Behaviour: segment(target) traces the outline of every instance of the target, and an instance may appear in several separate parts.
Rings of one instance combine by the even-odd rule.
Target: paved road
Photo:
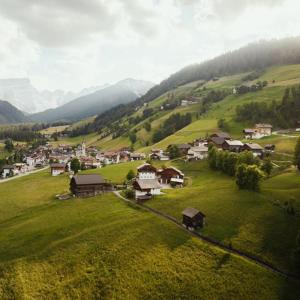
[[[236,255],[240,257],[248,260],[260,266],[273,272],[281,275],[287,278],[298,281],[300,282],[300,278],[298,276],[286,272],[281,270],[267,262],[266,262],[259,258],[252,255],[233,248],[225,245],[218,241],[203,235],[199,232],[191,231],[186,228],[175,218],[155,209],[149,207],[143,204],[139,204],[132,200],[130,200],[122,196],[119,191],[114,191],[114,194],[118,197],[124,200],[124,201],[133,203],[143,208],[144,209],[164,218],[169,221],[171,221],[177,225],[177,226],[186,231],[192,235],[200,239],[224,250],[228,252]]]
[[[34,173],[40,172],[49,168],[48,166],[41,169],[38,169],[25,173],[18,175],[8,178],[4,179],[0,179],[0,184],[6,182],[17,179],[24,176],[27,176]]]

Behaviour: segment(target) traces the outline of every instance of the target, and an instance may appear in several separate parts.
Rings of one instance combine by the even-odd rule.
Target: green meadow
[[[243,191],[238,189],[233,178],[209,169],[206,162],[178,163],[175,165],[182,170],[187,177],[188,185],[181,189],[165,190],[165,195],[156,197],[145,204],[181,220],[181,212],[187,207],[194,207],[203,212],[206,216],[207,225],[201,230],[203,234],[218,240],[227,245],[231,245],[236,248],[252,254],[261,258],[284,270],[296,273],[297,272],[292,259],[292,253],[296,246],[296,240],[300,232],[300,173],[292,169],[263,181],[260,192]],[[288,214],[285,204],[291,201],[297,213],[296,216]]]
[[[227,253],[195,238],[172,223],[132,205],[128,205],[110,193],[92,198],[61,201],[55,200],[55,194],[68,190],[68,176],[51,177],[48,172],[42,172],[0,184],[1,211],[0,220],[0,299],[7,299],[229,299],[298,299],[299,289],[297,284],[246,260]]]

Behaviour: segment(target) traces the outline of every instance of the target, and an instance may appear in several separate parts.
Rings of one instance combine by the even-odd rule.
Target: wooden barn
[[[171,184],[178,185],[182,186],[184,182],[184,175],[181,171],[174,167],[169,167],[162,169],[159,173],[159,179],[160,183],[165,184]]]
[[[86,175],[76,175],[72,177],[70,184],[70,189],[71,193],[77,197],[89,197],[104,193],[104,192],[111,191],[113,188],[111,184],[107,183],[105,179],[100,175],[96,174],[88,174]]]
[[[205,225],[205,215],[198,210],[194,208],[187,208],[182,212],[182,216],[183,218],[182,223],[185,227],[189,228],[193,228],[202,227]]]

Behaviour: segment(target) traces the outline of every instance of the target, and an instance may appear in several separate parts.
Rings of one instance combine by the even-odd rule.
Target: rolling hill
[[[286,88],[293,88],[300,85],[300,37],[289,39],[266,41],[250,45],[203,63],[187,67],[171,76],[160,84],[149,90],[146,94],[130,104],[118,106],[110,109],[97,117],[91,122],[75,129],[71,132],[71,136],[77,136],[100,132],[98,139],[91,142],[103,149],[117,149],[131,145],[129,135],[136,134],[136,141],[133,146],[137,150],[148,152],[151,147],[165,147],[171,143],[178,143],[189,142],[196,138],[218,129],[217,123],[219,119],[225,119],[228,131],[235,137],[240,138],[242,129],[246,126],[254,126],[251,122],[236,121],[236,110],[237,106],[253,102],[270,104],[274,101],[278,103],[282,99]],[[175,114],[183,115],[188,113],[192,116],[191,124],[164,137],[158,142],[153,140],[153,136],[164,127],[164,123]],[[233,93],[233,89],[238,86],[251,87],[258,82],[266,82],[267,86],[254,92],[249,92],[237,95]],[[181,100],[190,98],[196,103],[188,106],[180,106]],[[285,151],[289,152],[295,143],[295,138],[289,144]],[[211,100],[213,94],[221,94],[221,98]],[[275,143],[281,143],[274,138]]]
[[[47,110],[30,116],[33,120],[42,122],[67,121],[76,121],[102,113],[114,106],[121,104],[126,104],[135,100],[149,90],[153,85],[152,83],[144,81],[131,79],[126,79],[100,90],[86,96],[80,97],[54,109]]]
[[[29,120],[29,118],[25,116],[22,112],[12,105],[9,102],[0,100],[0,124],[10,124],[28,122]]]

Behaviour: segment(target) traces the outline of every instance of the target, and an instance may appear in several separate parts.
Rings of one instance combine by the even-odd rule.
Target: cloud
[[[28,76],[39,89],[45,88],[54,89],[58,88],[76,90],[93,85],[117,81],[127,77],[133,77],[158,82],[188,64],[196,63],[262,38],[276,38],[300,34],[300,6],[297,0],[146,0],[53,0],[49,1],[35,0],[0,0],[0,34],[2,44],[0,50],[0,77],[9,77]]]
[[[67,45],[72,45],[84,42],[94,34],[103,33],[114,30],[118,16],[107,6],[102,1],[94,0],[53,0],[49,1],[31,0],[27,0],[22,3],[18,0],[2,0],[1,5],[0,14],[4,17],[13,21],[17,24],[22,32],[32,40],[38,42],[41,46],[48,47],[57,47]]]

